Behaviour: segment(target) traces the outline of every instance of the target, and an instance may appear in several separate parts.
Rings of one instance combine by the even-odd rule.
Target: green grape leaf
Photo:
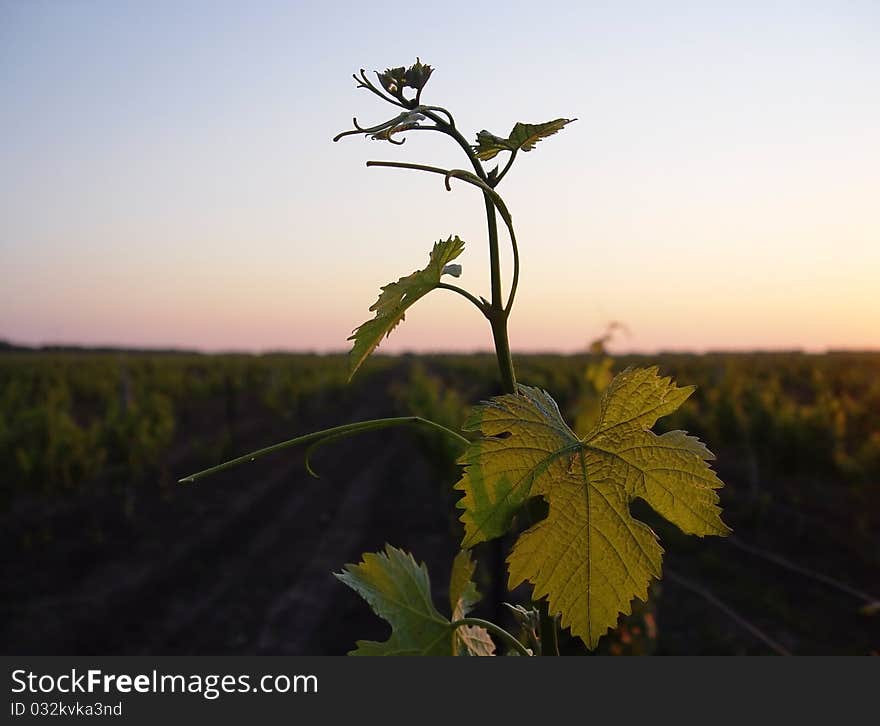
[[[453,622],[464,618],[479,601],[481,597],[472,578],[477,564],[472,560],[469,550],[461,550],[454,560],[450,582],[450,603]],[[475,626],[462,626],[457,629],[453,645],[454,655],[492,656],[495,651],[495,645],[485,628]]]
[[[370,307],[370,311],[375,312],[375,317],[365,322],[355,329],[348,339],[354,342],[349,358],[349,381],[367,357],[375,350],[383,338],[389,336],[392,331],[405,317],[405,313],[408,308],[431,291],[436,288],[444,274],[461,275],[461,266],[448,264],[460,255],[464,248],[464,243],[457,235],[435,243],[427,266],[381,288],[381,293],[377,301]]]
[[[539,124],[532,124],[516,123],[513,128],[508,138],[504,139],[484,130],[477,133],[477,144],[473,146],[478,158],[484,161],[490,160],[503,151],[511,151],[521,150],[525,152],[531,151],[540,140],[554,134],[576,119],[559,118],[552,121]]]
[[[497,136],[484,129],[477,133],[477,144],[472,145],[477,157],[481,160],[486,161],[490,160],[503,151],[512,151],[509,144],[508,140]]]
[[[393,630],[386,642],[358,641],[355,649],[348,654],[357,656],[384,656],[407,655],[411,656],[492,655],[495,647],[486,631],[481,628],[452,628],[451,621],[439,613],[432,602],[429,575],[424,563],[418,564],[410,554],[387,544],[383,552],[364,554],[361,564],[356,565],[348,564],[336,577],[363,597],[377,615],[388,622]],[[453,613],[459,612],[463,615],[480,598],[470,579],[474,568],[468,553],[460,553],[454,564],[450,590],[453,601]]]
[[[716,490],[723,485],[707,462],[715,457],[700,441],[679,430],[657,435],[649,430],[659,418],[675,411],[693,392],[693,387],[678,388],[669,378],[659,377],[657,368],[629,369],[615,377],[603,395],[597,425],[581,439],[565,423],[554,400],[543,390],[520,385],[517,395],[502,395],[475,407],[465,423],[465,430],[478,430],[484,435],[469,446],[459,461],[466,468],[456,488],[465,493],[458,504],[465,527],[464,548],[506,533],[514,516],[529,497],[542,496],[550,506],[547,517],[521,534],[508,557],[510,589],[527,580],[534,585],[534,599],[547,597],[551,612],[562,615],[562,624],[592,648],[623,612],[628,615],[633,597],[645,600],[651,577],[660,578],[662,550],[653,531],[630,514],[629,504],[639,497],[687,534],[726,536],[731,530],[721,521]]]
[[[375,655],[451,655],[453,636],[449,621],[438,612],[431,601],[429,575],[426,566],[417,564],[411,555],[388,544],[383,553],[365,553],[359,565],[346,565],[343,571],[335,576],[361,595],[377,615],[387,621],[392,627],[392,634],[386,642],[358,641],[357,647],[350,655],[366,656]]]

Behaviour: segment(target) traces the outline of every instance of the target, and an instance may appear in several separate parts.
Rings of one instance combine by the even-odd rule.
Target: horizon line
[[[209,349],[196,347],[149,345],[55,343],[25,344],[0,338],[0,352],[95,352],[192,354],[210,356],[235,355],[248,356],[289,355],[344,356],[349,355],[350,349],[274,348],[247,349],[243,348],[225,348]],[[880,354],[880,347],[827,347],[823,349],[808,350],[803,347],[742,347],[697,349],[671,347],[654,349],[616,349],[607,353],[613,356],[690,355],[761,354],[790,354],[811,355],[848,354]],[[495,356],[495,351],[489,348],[476,348],[468,350],[431,349],[425,350],[374,351],[372,355],[395,357],[429,355],[448,356],[457,355],[470,356]],[[552,349],[513,349],[512,354],[527,356],[554,355],[559,356],[589,355],[590,351],[585,348],[571,351]]]

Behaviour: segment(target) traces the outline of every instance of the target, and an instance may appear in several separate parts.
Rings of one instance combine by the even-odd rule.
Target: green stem
[[[437,106],[428,106],[420,104],[415,110],[422,113],[431,118],[434,118],[427,113],[430,112],[439,112],[443,114],[447,117],[447,121],[441,125],[444,133],[447,133],[446,128],[448,127],[454,129],[455,125],[454,119],[451,113],[445,108]]]
[[[442,282],[437,284],[438,288],[452,291],[457,293],[465,298],[472,303],[485,315],[487,315],[487,309],[483,302],[467,291],[455,285]]]
[[[503,387],[507,394],[516,394],[516,380],[509,343],[507,324],[515,293],[519,270],[518,252],[509,213],[505,214],[505,220],[511,235],[515,258],[515,266],[514,279],[507,305],[503,307],[501,299],[500,265],[498,251],[497,221],[495,216],[496,206],[488,194],[484,194],[486,205],[490,250],[491,279],[492,283],[492,304],[488,314],[492,329],[500,375]],[[537,604],[540,621],[541,655],[558,656],[557,634],[555,619],[550,616],[546,600]]]
[[[512,280],[507,303],[504,309],[508,315],[512,308],[518,286],[520,265],[518,246],[513,228],[512,223],[507,223],[512,248],[513,264],[513,271]]]
[[[449,178],[459,178],[481,188],[483,192],[487,218],[490,260],[491,288],[491,305],[480,307],[490,322],[502,386],[505,393],[516,394],[516,378],[510,348],[507,324],[517,290],[519,274],[519,254],[511,217],[502,199],[490,184],[486,174],[472,147],[452,124],[448,124],[430,110],[424,110],[425,115],[437,124],[439,129],[454,139],[464,151],[474,168],[476,179],[468,173],[454,170],[450,171],[431,166],[396,162],[367,162],[367,166],[379,166],[403,168],[445,174],[446,189],[450,189]],[[502,301],[502,294],[498,232],[496,210],[500,212],[509,232],[513,253],[513,274],[511,288],[506,305]],[[542,655],[558,655],[555,619],[550,616],[545,602],[538,604],[542,645]],[[496,186],[511,167],[516,155],[515,151],[497,179],[493,182]]]
[[[481,627],[501,638],[507,644],[523,656],[530,656],[532,655],[526,647],[516,638],[510,633],[499,626],[489,621],[478,618],[472,618],[468,617],[452,622],[452,628],[456,629],[463,626],[474,626]]]
[[[502,310],[502,297],[499,248],[496,212],[494,204],[488,195],[484,195],[488,229],[490,261],[491,298],[493,310]]]
[[[485,182],[488,179],[485,171],[477,157],[472,147],[453,124],[447,123],[430,110],[424,110],[423,113],[434,122],[441,130],[452,138],[460,146],[471,163],[478,178]]]
[[[424,171],[449,176],[450,170],[427,165],[405,162],[400,162],[378,161],[371,160],[366,162],[366,167],[379,167],[398,168]]]
[[[516,378],[510,350],[507,327],[507,312],[499,306],[492,305],[489,311],[489,319],[492,331],[500,377],[504,392],[509,394],[516,393]]]
[[[311,433],[266,447],[180,479],[178,483],[193,483],[201,478],[233,468],[239,465],[252,462],[266,455],[295,446],[318,443],[325,439],[332,438],[340,438],[344,436],[372,430],[378,430],[395,426],[404,425],[422,424],[432,427],[445,433],[461,442],[465,446],[469,444],[469,440],[452,430],[436,422],[417,416],[405,416],[370,420],[352,423]]]
[[[516,157],[518,149],[514,149],[511,154],[505,166],[502,170],[494,180],[493,182],[493,186],[497,186],[507,173],[510,169]]]
[[[484,198],[487,221],[490,258],[491,304],[488,315],[492,330],[500,376],[505,393],[516,394],[516,379],[510,349],[507,328],[510,307],[505,308],[502,298],[500,263],[496,210],[497,202],[492,198],[498,196],[494,189],[491,194],[484,192]],[[512,225],[505,206],[501,201],[500,209],[502,210],[505,222],[512,234]]]
[[[498,236],[495,204],[488,194],[484,194],[488,226],[492,291],[492,303],[489,314],[502,386],[507,394],[516,394],[516,381],[508,336],[507,323],[515,292],[515,285],[511,290],[508,305],[504,308],[501,297],[500,262],[498,248]],[[555,648],[548,648],[544,641],[555,643],[555,622],[539,604],[541,645],[541,655],[557,655]],[[505,219],[514,241],[514,250],[516,250],[515,240],[509,219]],[[515,277],[518,277],[518,258],[517,260]]]

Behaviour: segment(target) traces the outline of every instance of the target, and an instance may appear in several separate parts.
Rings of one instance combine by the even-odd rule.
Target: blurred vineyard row
[[[696,392],[677,413],[660,422],[660,427],[686,429],[711,443],[720,452],[734,453],[747,470],[747,479],[757,489],[766,477],[830,478],[837,486],[866,491],[877,486],[880,473],[880,353],[847,353],[816,355],[781,353],[633,356],[609,357],[600,348],[592,356],[521,356],[517,359],[519,380],[547,389],[554,395],[567,417],[583,435],[600,396],[614,373],[626,367],[657,365],[664,374],[672,375],[681,385],[696,385]],[[491,386],[494,362],[490,358],[447,356],[428,359],[412,376],[411,404],[439,405],[441,410],[458,407],[452,401],[471,401],[473,394]],[[434,381],[424,373],[430,368]]]
[[[323,405],[346,390],[346,370],[343,356],[295,355],[229,355],[42,353],[0,354],[0,470],[7,498],[18,492],[56,494],[75,491],[101,475],[139,481],[178,475],[166,470],[168,454],[176,444],[192,444],[194,434],[209,454],[222,455],[229,428],[255,403],[265,415],[296,424],[305,407]],[[613,371],[632,365],[656,365],[680,382],[698,386],[687,405],[660,424],[668,428],[684,428],[708,441],[723,459],[731,455],[754,496],[760,497],[773,481],[796,479],[805,488],[815,480],[854,500],[876,496],[880,474],[880,354],[735,354],[628,356],[613,359],[598,350],[591,355],[518,357],[519,380],[545,388],[554,395],[569,420],[581,429],[589,424],[589,413]],[[387,392],[401,413],[408,409],[459,428],[469,403],[496,392],[494,360],[486,355],[448,355],[402,359]],[[378,356],[352,386],[369,385],[369,376],[396,365],[397,360]],[[797,506],[803,497],[794,491],[789,506]]]
[[[97,573],[128,547],[162,546],[163,538],[204,530],[227,515],[214,490],[177,487],[177,478],[275,441],[348,421],[413,413],[459,429],[472,402],[498,393],[495,359],[490,355],[375,356],[350,384],[344,355],[274,354],[261,356],[118,352],[0,351],[0,502],[8,555],[18,550],[21,583],[8,594],[21,601],[19,618],[33,609],[32,600],[57,590],[68,554],[78,548],[82,573]],[[599,341],[581,355],[525,355],[516,358],[519,380],[549,390],[579,435],[586,434],[597,412],[600,395],[614,373],[628,366],[658,365],[663,373],[698,387],[689,402],[657,427],[686,429],[704,439],[719,458],[715,465],[726,485],[721,494],[726,517],[741,542],[701,542],[683,536],[648,510],[636,513],[658,531],[667,550],[668,578],[652,589],[652,597],[601,643],[603,653],[646,653],[657,648],[656,604],[666,602],[663,651],[752,652],[765,648],[739,627],[733,637],[719,624],[696,631],[694,621],[706,622],[705,612],[689,613],[694,594],[660,594],[677,583],[704,582],[768,630],[790,638],[788,646],[861,652],[877,649],[872,626],[859,612],[859,605],[875,597],[859,591],[854,596],[770,562],[766,571],[759,563],[783,557],[874,592],[880,555],[880,353],[740,353],[611,357]],[[452,483],[457,477],[457,444],[445,436],[417,430],[418,457],[395,443],[395,469],[422,478],[420,500],[400,499],[397,524],[426,505],[425,492],[437,491],[428,519],[439,523],[439,541],[414,549],[444,558],[460,535]],[[226,481],[232,491],[260,493],[261,481],[298,467],[299,451],[267,458],[257,474],[242,470]],[[503,568],[499,555],[484,551],[483,590],[496,604],[505,599],[503,584],[489,573]],[[363,470],[363,460],[343,461],[333,486]],[[257,530],[240,527],[226,534],[230,547],[255,539]],[[387,537],[387,523],[359,535],[367,540]],[[368,476],[376,497],[388,466]],[[279,489],[300,497],[304,485],[292,482]],[[823,632],[833,610],[841,633]],[[334,526],[341,532],[358,526],[343,517]],[[146,548],[143,557],[158,564],[156,550]],[[304,558],[315,545],[302,541]],[[331,568],[347,554],[333,553]],[[374,438],[362,446],[376,452]],[[62,608],[53,616],[65,623]],[[327,490],[328,504],[338,496]]]
[[[185,459],[212,463],[242,453],[234,449],[236,430],[269,418],[299,434],[298,422],[311,410],[333,408],[334,402],[371,382],[381,372],[387,406],[373,415],[414,412],[458,429],[471,402],[496,393],[494,360],[489,356],[471,355],[390,358],[377,356],[353,384],[347,384],[343,356],[295,355],[217,355],[17,352],[0,355],[0,464],[4,506],[18,495],[50,497],[73,495],[97,481],[116,484],[121,496],[130,497],[137,486],[167,485],[183,473],[169,470],[185,449]],[[667,428],[682,428],[702,437],[719,456],[721,469],[736,482],[738,495],[753,508],[775,507],[867,536],[875,523],[880,483],[880,354],[856,353],[809,355],[795,353],[628,356],[611,359],[599,345],[590,355],[518,357],[519,379],[550,390],[579,433],[585,434],[601,393],[614,371],[630,365],[655,364],[679,381],[698,386],[688,404],[658,425]],[[438,466],[454,469],[454,442],[430,437]]]
[[[0,354],[0,476],[3,482],[4,505],[18,495],[69,496],[88,488],[92,482],[114,480],[122,493],[139,484],[166,485],[182,473],[168,470],[176,447],[186,447],[193,455],[213,461],[229,453],[231,433],[257,407],[259,415],[276,417],[280,421],[295,422],[305,407],[327,402],[345,386],[344,362],[338,357],[270,355],[266,356],[102,353],[15,353]]]

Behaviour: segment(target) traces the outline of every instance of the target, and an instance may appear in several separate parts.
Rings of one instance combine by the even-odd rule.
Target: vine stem
[[[493,294],[493,303],[490,307],[488,315],[492,331],[501,382],[505,393],[516,394],[516,378],[510,348],[507,325],[508,313],[499,303],[495,303]]]
[[[480,307],[490,322],[502,386],[507,394],[517,394],[516,378],[510,348],[508,330],[508,321],[518,285],[520,263],[517,243],[510,214],[501,198],[493,188],[509,170],[516,155],[515,151],[498,178],[491,183],[474,150],[452,123],[447,123],[434,112],[426,109],[425,115],[437,125],[438,129],[453,138],[463,150],[474,168],[475,175],[458,170],[449,171],[430,166],[397,162],[367,162],[367,166],[381,166],[411,169],[444,174],[446,187],[450,190],[450,178],[459,178],[481,189],[483,193],[487,220],[491,283],[491,304]],[[498,233],[496,211],[501,214],[509,232],[513,255],[513,272],[511,288],[506,304],[502,302],[502,289]],[[549,613],[546,602],[537,603],[540,618],[541,650],[542,655],[558,655],[556,620]]]
[[[501,381],[506,393],[516,394],[517,387],[508,334],[508,320],[515,296],[519,274],[519,254],[511,218],[502,201],[500,206],[492,200],[500,198],[496,191],[493,195],[484,192],[489,237],[492,293],[492,303],[489,310],[489,318],[492,330]],[[503,305],[501,301],[501,287],[496,208],[501,212],[509,231],[514,255],[514,274],[507,304]],[[556,620],[550,615],[547,600],[538,603],[541,656],[559,656]]]
[[[193,483],[200,479],[255,460],[269,454],[292,447],[309,444],[315,446],[328,439],[336,439],[363,432],[403,425],[426,425],[447,434],[466,446],[470,443],[464,436],[436,422],[417,416],[404,416],[369,420],[347,424],[315,432],[301,436],[260,449],[180,479],[178,483]]]
[[[477,179],[468,173],[453,170],[445,172],[446,189],[450,189],[450,178],[459,178],[482,189],[486,211],[490,257],[491,303],[484,311],[490,322],[502,386],[506,393],[515,395],[517,390],[516,379],[509,342],[508,321],[517,290],[520,264],[518,248],[511,216],[499,194],[489,184],[481,165],[472,149],[456,130],[452,129],[453,135],[465,151],[477,172]],[[507,227],[512,247],[514,268],[511,287],[506,305],[502,301],[502,290],[496,209],[500,214]],[[541,655],[558,656],[558,641],[556,620],[549,612],[547,601],[536,603],[539,615],[541,646]],[[444,173],[440,168],[422,165],[387,162],[368,162],[366,166],[395,166],[436,173]],[[501,175],[506,174],[513,162],[515,151],[511,156]],[[433,117],[434,122],[440,124],[437,118]]]
[[[449,115],[450,123],[446,122],[438,116],[433,110],[425,109],[423,114],[431,119],[440,129],[454,140],[461,148],[471,163],[478,178],[485,182],[487,178],[486,172],[477,157],[472,147],[457,129],[452,121],[451,115],[447,110],[438,108],[436,109],[442,111]]]
[[[478,618],[467,617],[452,622],[452,628],[456,629],[465,626],[476,626],[481,627],[501,638],[508,645],[518,652],[521,656],[531,656],[532,654],[517,638],[507,631],[499,626],[489,621]]]

